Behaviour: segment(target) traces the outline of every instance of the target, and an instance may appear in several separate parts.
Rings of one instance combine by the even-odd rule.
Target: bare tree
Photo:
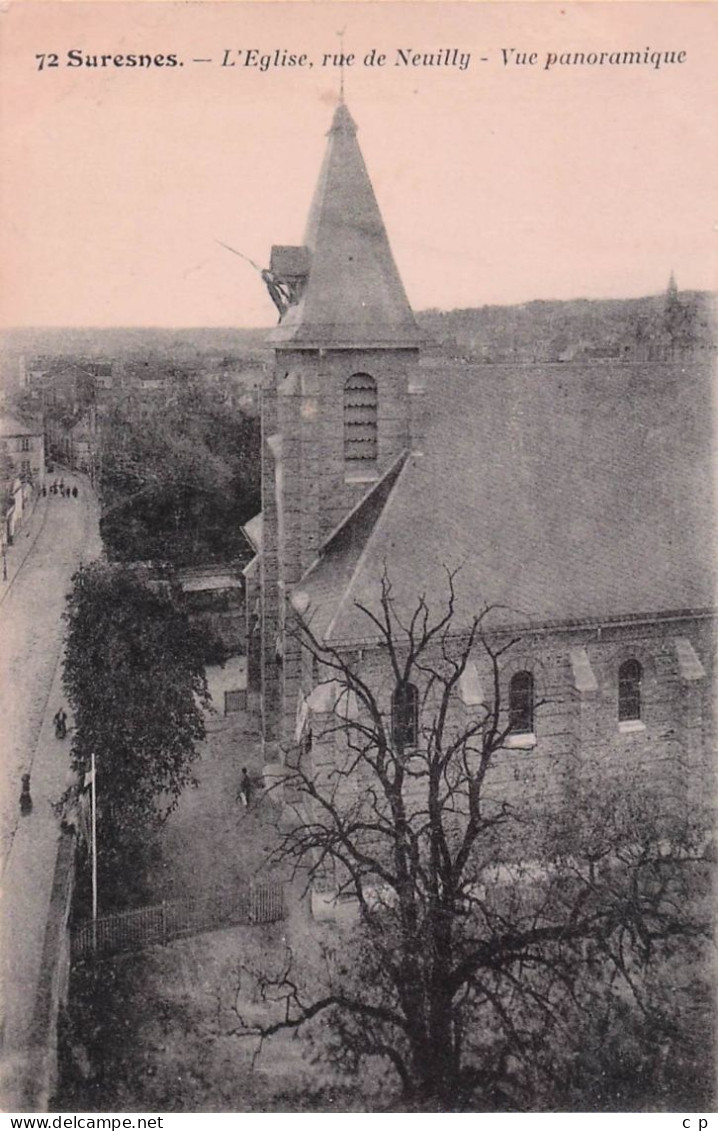
[[[573,797],[545,799],[502,787],[496,763],[529,754],[507,750],[512,724],[504,701],[505,665],[518,639],[491,626],[497,609],[483,609],[464,630],[458,630],[454,576],[449,576],[448,602],[438,616],[421,597],[408,620],[401,618],[388,577],[384,577],[377,609],[359,605],[377,641],[376,664],[319,640],[305,616],[293,630],[330,704],[313,734],[291,753],[283,790],[294,820],[274,851],[274,860],[290,862],[310,887],[331,887],[339,900],[352,899],[358,918],[349,931],[317,932],[322,961],[310,973],[296,953],[260,977],[256,990],[270,1008],[267,1022],[251,1023],[238,1003],[236,1032],[267,1036],[301,1027],[321,1016],[332,1033],[331,1051],[340,1064],[355,1071],[364,1057],[380,1057],[394,1066],[407,1101],[444,1110],[474,1104],[520,1107],[543,1096],[589,1087],[569,1052],[593,1030],[599,1062],[605,1035],[635,1014],[656,1045],[639,1055],[666,1059],[666,1042],[679,1041],[678,1028],[662,1025],[660,971],[669,967],[678,942],[683,952],[707,933],[704,822],[687,816],[660,788],[623,780],[576,787]],[[465,695],[466,682],[480,670],[489,677],[482,699]]]

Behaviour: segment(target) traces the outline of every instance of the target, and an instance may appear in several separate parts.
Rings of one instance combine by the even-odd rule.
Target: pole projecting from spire
[[[344,36],[347,29],[346,26],[337,33],[340,43],[340,85],[339,100],[340,104],[344,104],[344,77],[345,61],[344,50]]]

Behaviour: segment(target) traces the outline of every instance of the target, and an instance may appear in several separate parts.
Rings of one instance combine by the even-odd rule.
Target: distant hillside
[[[549,301],[536,301],[521,305],[504,307],[490,306],[445,312],[430,310],[419,313],[417,319],[430,340],[429,350],[473,362],[605,360],[657,360],[678,352],[703,352],[715,348],[714,296],[703,292],[678,292],[636,299]]]
[[[715,349],[715,296],[704,292],[676,291],[637,299],[540,301],[514,306],[488,306],[453,311],[427,310],[416,315],[428,338],[427,354],[474,362],[605,360],[652,360]],[[103,359],[128,363],[137,358],[201,367],[202,362],[264,362],[270,357],[266,342],[267,329],[205,328],[38,328],[9,329],[0,334],[0,377],[6,388],[20,381],[21,361],[38,357]]]

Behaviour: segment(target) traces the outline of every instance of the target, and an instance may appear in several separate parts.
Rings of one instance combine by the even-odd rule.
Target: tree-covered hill
[[[448,311],[432,310],[421,312],[416,316],[430,343],[429,351],[472,362],[497,363],[516,361],[566,362],[588,360],[666,360],[681,354],[702,354],[715,348],[714,296],[704,292],[670,292],[662,295],[634,299],[537,301],[515,306],[487,306]]]

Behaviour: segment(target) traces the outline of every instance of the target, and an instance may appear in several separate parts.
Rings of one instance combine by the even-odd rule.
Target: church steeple
[[[309,271],[298,302],[291,306],[269,338],[275,347],[290,346],[329,348],[416,347],[421,338],[397,269],[369,176],[357,140],[357,128],[344,101],[339,102],[329,131],[327,148],[311,208],[305,236]]]
[[[666,295],[666,308],[674,306],[678,298],[678,290],[674,270],[671,270]]]
[[[336,107],[302,247],[273,247],[268,277],[277,293],[280,321],[269,337],[275,351],[274,375],[264,388],[262,403],[262,459],[263,541],[261,564],[261,620],[263,732],[266,744],[291,741],[299,693],[304,676],[299,645],[285,629],[291,592],[322,555],[327,543],[353,513],[348,563],[358,543],[367,537],[418,434],[419,406],[416,396],[420,335],[395,264],[384,225],[357,140],[357,128],[344,101]]]

